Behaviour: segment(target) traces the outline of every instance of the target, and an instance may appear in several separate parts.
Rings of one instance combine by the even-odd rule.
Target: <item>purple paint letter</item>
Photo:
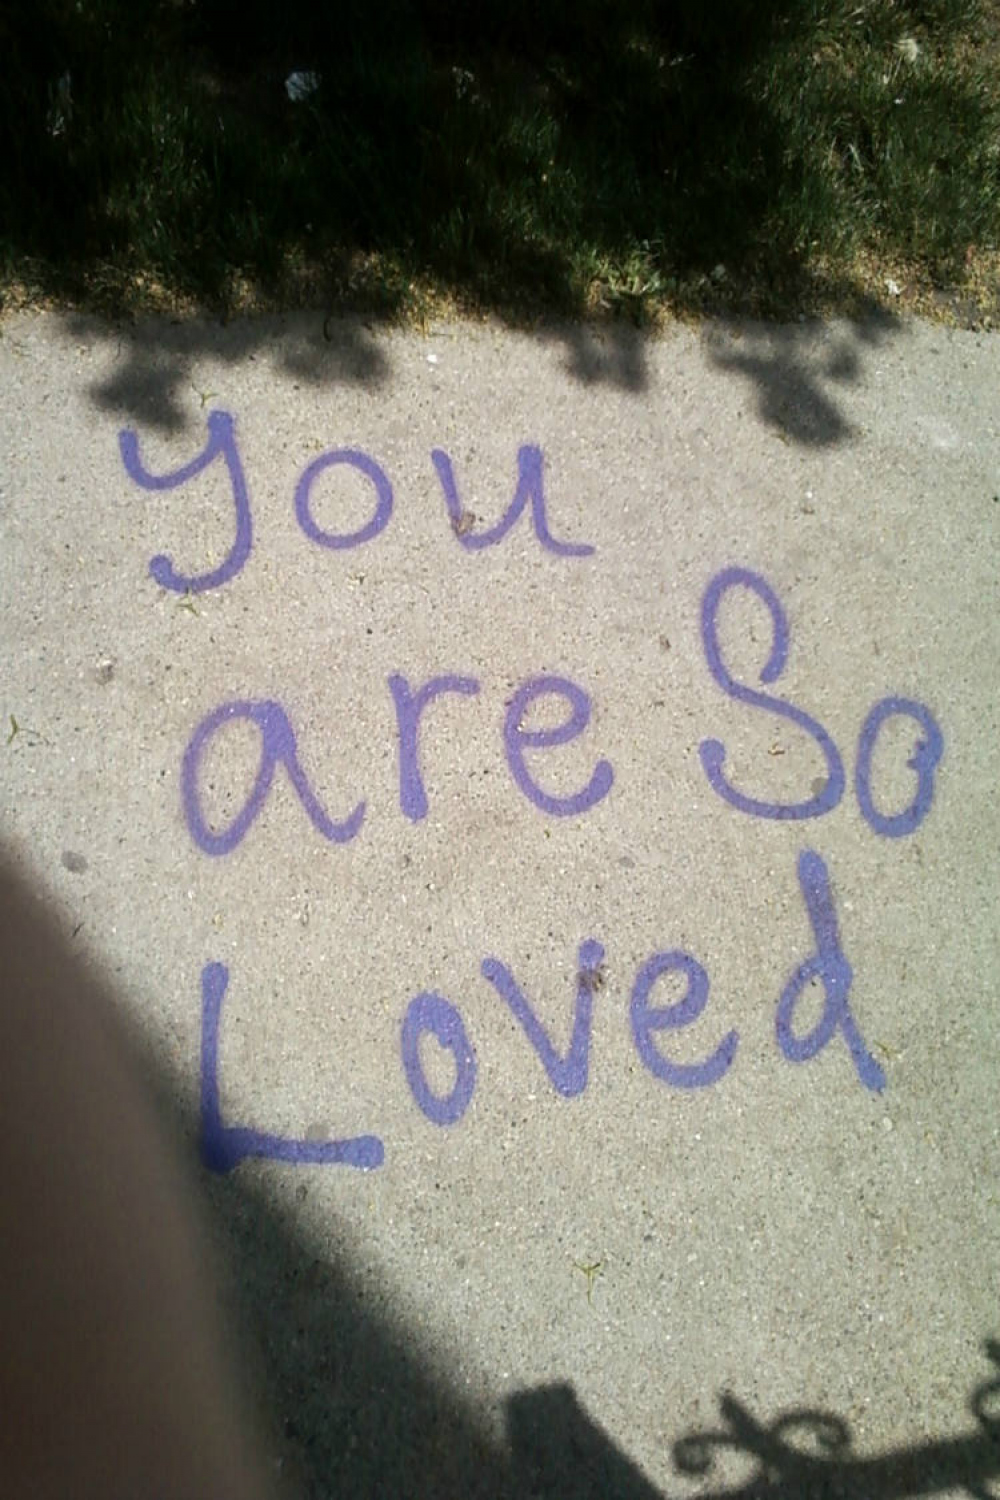
[[[588,784],[578,793],[563,797],[547,794],[534,780],[527,768],[524,756],[524,748],[545,748],[564,744],[578,737],[589,725],[591,706],[590,698],[583,689],[569,680],[554,676],[544,676],[529,680],[521,686],[509,703],[504,726],[504,742],[509,769],[519,789],[541,810],[554,816],[577,815],[587,811],[608,795],[614,780],[612,767],[607,760],[599,760]],[[526,730],[521,727],[522,721],[536,699],[546,694],[560,695],[570,703],[571,716],[562,724],[550,729]]]
[[[218,1087],[219,1043],[221,1011],[229,980],[228,969],[222,963],[209,963],[202,971],[201,1077],[200,1098],[200,1150],[205,1167],[217,1173],[227,1173],[246,1158],[255,1157],[299,1165],[345,1165],[367,1170],[382,1166],[384,1159],[384,1145],[379,1137],[368,1135],[340,1140],[314,1141],[267,1134],[244,1127],[227,1127],[222,1121]]]
[[[451,460],[447,453],[439,449],[432,450],[431,456],[441,485],[452,526],[461,545],[468,550],[477,550],[498,544],[512,528],[524,510],[530,498],[535,529],[543,548],[560,556],[588,556],[594,553],[593,545],[563,542],[554,538],[549,531],[546,515],[543,480],[543,453],[537,445],[523,445],[518,450],[518,476],[514,497],[504,517],[491,529],[477,533],[466,531],[465,525],[468,514],[459,497]]]
[[[927,816],[933,800],[935,771],[944,751],[943,736],[932,714],[923,704],[900,697],[889,697],[877,703],[868,714],[861,730],[855,776],[855,790],[862,814],[874,831],[888,838],[904,837],[914,832]],[[875,808],[871,793],[871,763],[880,730],[885,721],[896,716],[911,717],[923,730],[906,765],[917,774],[917,785],[912,802],[901,812],[891,815],[882,814]]]
[[[566,1098],[575,1097],[587,1086],[594,992],[599,986],[599,975],[604,956],[604,948],[595,940],[587,940],[578,948],[577,985],[572,1036],[566,1057],[559,1054],[507,967],[497,959],[484,959],[480,971],[502,997],[521,1026],[540,1059],[553,1087]]]
[[[831,737],[818,721],[788,702],[736,683],[724,664],[717,634],[717,614],[723,597],[730,589],[742,585],[764,601],[771,615],[773,638],[770,655],[759,676],[765,685],[778,679],[786,666],[790,637],[786,615],[774,591],[763,578],[747,569],[732,567],[721,572],[711,580],[702,602],[701,625],[703,647],[709,669],[722,690],[735,700],[766,710],[797,725],[819,745],[826,763],[827,779],[821,790],[811,798],[798,803],[771,803],[746,796],[728,782],[723,773],[726,752],[723,743],[714,739],[702,740],[699,750],[702,766],[713,789],[731,805],[744,812],[764,818],[780,820],[799,820],[818,816],[835,808],[843,796],[845,777],[841,757]]]
[[[701,1063],[679,1063],[664,1057],[653,1040],[655,1032],[679,1029],[696,1021],[705,1009],[709,994],[708,972],[690,955],[678,950],[653,955],[640,969],[633,987],[630,1016],[633,1040],[640,1059],[653,1075],[674,1087],[692,1089],[708,1087],[721,1079],[733,1064],[738,1044],[738,1034],[734,1029],[726,1035],[712,1054]],[[666,972],[681,972],[687,979],[686,993],[680,1000],[665,1006],[650,1006],[649,998],[655,984]]]
[[[131,479],[142,488],[151,491],[169,490],[181,486],[202,472],[222,453],[228,470],[236,514],[236,535],[232,549],[223,563],[215,570],[198,575],[185,575],[177,572],[169,556],[157,555],[149,563],[149,572],[156,582],[166,589],[181,593],[199,593],[220,586],[235,577],[245,564],[252,548],[252,520],[247,485],[235,438],[234,419],[229,413],[219,410],[210,413],[207,420],[208,440],[201,454],[184,467],[166,474],[152,475],[144,466],[140,458],[137,433],[126,428],[119,433],[119,446],[124,466]]]
[[[185,751],[182,764],[181,784],[184,813],[189,832],[199,848],[209,855],[220,856],[232,852],[243,839],[263,807],[278,764],[283,763],[298,797],[312,824],[322,836],[333,842],[348,842],[356,836],[364,819],[365,803],[361,801],[345,821],[339,823],[331,819],[312,791],[299,762],[295,734],[289,719],[279,703],[269,700],[242,700],[223,704],[211,713],[197,726]],[[226,829],[219,833],[212,832],[203,814],[198,787],[200,762],[208,743],[223,725],[243,718],[259,727],[261,738],[261,756],[254,785],[243,807]]]
[[[428,813],[428,802],[420,770],[418,747],[419,726],[424,708],[435,698],[445,693],[473,696],[479,693],[479,683],[472,678],[449,675],[431,679],[414,692],[403,675],[393,673],[388,680],[396,709],[399,738],[400,803],[404,814],[413,821],[421,820]]]
[[[393,494],[388,478],[380,466],[363,452],[349,449],[338,449],[320,455],[306,468],[298,482],[294,498],[295,514],[301,529],[311,540],[324,547],[336,550],[345,550],[359,546],[377,536],[388,524],[393,508]],[[354,468],[372,482],[376,495],[376,507],[371,520],[356,532],[344,535],[327,532],[320,528],[314,520],[310,507],[310,492],[316,477],[328,467],[346,465]]]
[[[404,1073],[414,1098],[422,1112],[434,1123],[444,1126],[456,1124],[465,1113],[475,1088],[477,1069],[475,1055],[459,1010],[442,996],[426,992],[411,999],[402,1024],[401,1048]],[[457,1074],[451,1092],[443,1098],[432,1091],[426,1077],[420,1055],[420,1039],[424,1033],[432,1033],[442,1047],[452,1053]]]
[[[805,1062],[822,1050],[838,1030],[842,1032],[862,1085],[875,1092],[882,1092],[886,1083],[884,1072],[866,1047],[849,1005],[852,969],[841,949],[836,914],[827,867],[818,853],[806,849],[798,858],[798,879],[816,941],[816,951],[796,969],[780,997],[776,1017],[777,1041],[787,1059],[793,1062]],[[821,982],[824,992],[824,1010],[814,1029],[804,1037],[797,1037],[792,1029],[795,1009],[806,986],[815,978]]]

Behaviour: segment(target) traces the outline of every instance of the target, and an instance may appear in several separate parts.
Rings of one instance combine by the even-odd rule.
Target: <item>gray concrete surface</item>
[[[227,966],[217,1072],[223,1120],[316,1156],[332,1138],[378,1137],[380,1167],[244,1159],[209,1188],[269,1407],[276,1469],[307,1494],[741,1495],[763,1473],[785,1494],[988,1494],[1000,1481],[1000,1412],[987,1340],[1000,1337],[996,851],[1000,343],[990,337],[907,324],[681,329],[663,338],[442,325],[421,336],[318,321],[115,329],[53,314],[9,317],[0,330],[2,835],[137,1018],[193,1137],[198,1133],[203,970]],[[182,765],[198,725],[223,703],[277,701],[294,730],[301,774],[335,820],[367,804],[356,838],[324,838],[280,762],[258,818],[228,854],[197,847]],[[718,603],[718,650],[732,681],[790,702],[822,726],[843,762],[844,795],[817,817],[759,817],[732,805],[711,786],[698,747],[721,740],[726,778],[745,797],[788,806],[822,799],[830,770],[814,730],[726,693],[708,666],[701,606],[714,578],[734,567],[766,580],[788,618],[787,664],[762,685],[775,634],[766,601],[737,580]],[[336,550],[309,537],[296,517],[295,490],[308,464],[335,448],[366,453],[392,484],[392,516],[372,541]],[[457,1008],[477,1069],[471,1101],[455,1124],[438,1124],[419,1108],[400,1052],[404,1015],[425,991]],[[204,449],[210,412],[231,413],[252,512],[252,550],[231,581],[186,593],[149,576],[156,555],[191,578],[220,566],[235,538],[233,489],[224,456],[175,489],[144,490],[126,473],[118,433],[131,429],[150,473],[176,471]],[[508,705],[526,680],[555,675],[580,685],[592,704],[587,730],[557,748],[521,748],[532,786],[569,798],[608,762],[611,788],[578,816],[542,810],[515,782],[504,740],[562,722],[564,700]],[[262,739],[245,716],[208,735],[194,778],[209,835],[230,826],[253,787]],[[709,1001],[689,1026],[650,1031],[636,982],[652,955],[683,952],[706,971]],[[476,681],[426,707],[418,745],[428,812],[402,805],[393,673],[417,686],[448,673]],[[529,508],[496,546],[468,546],[507,511],[523,446],[541,448],[550,532],[593,553],[563,556],[542,546]],[[346,536],[373,518],[372,482],[348,462],[318,472],[308,497],[314,530]],[[867,821],[855,787],[860,732],[872,706],[892,695],[925,706],[944,739],[937,767],[927,723],[892,714],[874,739]],[[504,964],[551,1041],[553,1079],[485,959]],[[833,918],[837,927],[780,1036],[779,999]],[[446,1100],[457,1070],[427,1034],[417,1048],[431,1094]],[[652,1070],[715,1058],[723,1077],[695,1089]],[[647,1007],[679,1002],[688,982],[679,969],[649,978]],[[450,456],[464,514],[450,521],[432,450]],[[831,1038],[808,1061],[789,1058],[827,1007]],[[590,1043],[566,1057],[577,1001]]]

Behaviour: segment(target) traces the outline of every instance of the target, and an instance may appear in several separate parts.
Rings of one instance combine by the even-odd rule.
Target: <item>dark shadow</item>
[[[812,320],[784,326],[734,322],[709,324],[706,335],[707,346],[715,367],[740,373],[753,385],[760,418],[785,438],[806,447],[827,447],[849,438],[852,430],[835,399],[835,390],[858,381],[864,353],[884,343],[899,326],[893,318],[873,306],[866,318],[827,328]]]
[[[512,1494],[539,1500],[555,1500],[561,1493],[576,1500],[660,1500],[661,1493],[584,1411],[569,1383],[516,1392],[507,1402],[507,1431]]]
[[[200,358],[220,359],[237,370],[247,362],[265,361],[294,388],[296,383],[331,386],[340,383],[376,386],[386,381],[390,372],[386,355],[366,323],[356,318],[325,318],[319,313],[300,313],[279,317],[242,318],[224,326],[204,319],[180,322],[146,321],[113,329],[89,316],[68,315],[66,327],[76,341],[99,339],[117,344],[114,372],[90,389],[96,407],[115,416],[164,431],[176,431],[191,421],[193,396],[198,397],[202,411],[217,403],[220,393],[199,388],[194,379]]]
[[[207,319],[176,322],[148,320],[115,328],[89,315],[67,314],[66,327],[74,341],[105,341],[116,346],[114,372],[91,387],[90,396],[99,409],[134,424],[170,433],[192,423],[199,412],[217,404],[226,393],[202,388],[197,379],[200,360],[222,361],[238,374],[242,364],[263,361],[290,385],[331,386],[342,383],[379,388],[387,385],[392,373],[385,343],[370,320],[302,312],[278,317],[239,318],[225,326]],[[753,388],[759,417],[786,441],[817,449],[850,439],[853,430],[836,397],[862,377],[865,354],[899,331],[895,319],[873,307],[866,318],[828,326],[812,320],[786,325],[713,319],[704,325],[703,339],[714,367],[743,375]],[[621,323],[601,326],[583,321],[576,324],[541,322],[534,335],[565,350],[564,370],[581,385],[609,384],[636,395],[648,388],[648,344],[658,336]]]
[[[70,315],[67,328],[75,340],[97,337],[117,343],[115,372],[90,389],[96,407],[128,422],[170,432],[191,424],[199,408],[207,411],[225,393],[201,389],[195,378],[199,359],[223,360],[238,372],[241,362],[265,361],[295,389],[299,385],[330,386],[343,383],[382,387],[392,376],[385,348],[370,324],[360,319],[300,313],[280,318],[239,319],[225,327],[204,320],[173,324],[151,321],[113,331],[91,318]],[[812,320],[785,326],[717,319],[704,325],[704,342],[714,367],[743,375],[753,388],[759,418],[788,441],[815,449],[850,439],[853,430],[837,400],[838,393],[861,378],[865,354],[892,336],[899,326],[891,317],[873,308],[866,319],[827,327]],[[608,384],[638,394],[648,387],[648,341],[657,337],[621,323],[603,326],[541,323],[535,332],[541,340],[565,348],[564,370],[582,385]]]
[[[421,1366],[419,1352],[403,1345],[375,1291],[365,1288],[347,1267],[316,1257],[292,1218],[251,1185],[248,1173],[212,1183],[208,1197],[229,1252],[246,1324],[264,1358],[274,1413],[286,1447],[286,1466],[305,1495],[321,1499],[399,1495],[427,1500],[668,1500],[669,1492],[658,1489],[582,1408],[569,1383],[516,1392],[507,1402],[507,1445],[497,1446],[464,1405]],[[722,1429],[686,1434],[673,1445],[677,1474],[711,1479],[715,1455],[725,1448],[745,1460],[747,1479],[698,1493],[710,1500],[902,1500],[959,1488],[986,1500],[988,1481],[1000,1476],[1000,1342],[986,1341],[985,1352],[998,1369],[975,1389],[967,1405],[974,1422],[963,1435],[869,1457],[853,1453],[849,1426],[832,1412],[792,1411],[765,1425],[730,1395],[721,1396]]]
[[[422,1500],[668,1500],[581,1406],[570,1383],[519,1391],[507,1403],[506,1445],[498,1446],[463,1402],[422,1366],[418,1351],[403,1344],[375,1287],[366,1287],[348,1266],[317,1255],[291,1212],[269,1199],[244,1171],[208,1183],[207,1198],[239,1292],[242,1321],[265,1368],[272,1414],[285,1451],[285,1468],[302,1494],[319,1500],[400,1495]],[[747,1479],[698,1493],[708,1500],[906,1500],[959,1488],[988,1500],[986,1483],[1000,1476],[1000,1341],[986,1340],[985,1352],[997,1369],[974,1390],[966,1406],[974,1422],[962,1435],[866,1458],[853,1452],[849,1425],[829,1411],[791,1411],[765,1425],[728,1393],[720,1396],[721,1429],[686,1434],[673,1444],[674,1466],[679,1475],[711,1478],[716,1456],[725,1449],[745,1460]]]
[[[508,1400],[506,1442],[491,1437],[474,1412],[399,1334],[382,1288],[344,1260],[321,1253],[290,1208],[264,1189],[251,1166],[222,1177],[201,1176],[202,1204],[229,1266],[227,1305],[241,1325],[247,1367],[261,1370],[273,1453],[279,1453],[288,1491],[307,1500],[400,1496],[419,1500],[668,1500],[581,1407],[568,1383],[518,1392]],[[984,1350],[997,1369],[971,1392],[965,1432],[867,1458],[853,1453],[849,1425],[829,1411],[792,1411],[765,1425],[730,1394],[721,1396],[722,1428],[685,1434],[672,1447],[677,1474],[712,1482],[717,1456],[726,1453],[746,1462],[748,1477],[698,1490],[704,1500],[824,1500],[896,1500],[958,1488],[985,1499],[989,1481],[1000,1475],[1000,1343],[989,1340]],[[194,1144],[199,1126],[180,1101],[192,1095],[188,1082],[173,1076],[149,1040],[138,1037],[130,1026],[137,1055],[172,1130]],[[79,950],[52,917],[40,915],[48,946]],[[300,1201],[309,1190],[310,1172],[303,1172],[295,1192]],[[110,998],[108,981],[92,974]],[[80,978],[89,971],[77,957]]]
[[[408,319],[429,287],[434,310],[487,312],[519,327],[556,317],[571,376],[639,392],[647,383],[640,330],[659,309],[739,318],[824,309],[861,317],[865,296],[846,271],[811,272],[808,251],[849,212],[836,194],[865,171],[865,205],[889,255],[913,250],[905,235],[932,221],[968,245],[972,231],[960,226],[978,201],[962,174],[993,138],[975,80],[944,74],[907,114],[890,100],[874,124],[823,52],[829,41],[813,0],[614,4],[614,0],[491,0],[462,8],[442,0],[282,0],[89,0],[86,6],[41,0],[10,8],[0,27],[7,64],[0,86],[0,122],[13,143],[0,162],[0,259],[34,291],[119,315],[175,302],[228,315],[247,306],[306,306],[384,323]],[[784,430],[812,445],[836,440],[838,415],[787,348],[745,362],[769,413],[789,413]],[[134,335],[121,376],[102,396],[113,407],[134,396],[150,412],[178,414],[146,334]],[[378,379],[378,353],[359,323],[344,348],[303,347],[302,378]],[[827,155],[840,164],[828,183],[812,138],[789,133],[807,83],[822,108]],[[939,195],[923,216],[878,180],[879,162],[913,155],[911,190]],[[899,25],[869,11],[862,20],[869,57],[896,55]],[[922,7],[927,48],[962,29],[962,6]],[[895,230],[877,217],[888,204],[900,212]],[[258,332],[246,335],[245,355],[261,348]],[[940,120],[942,142],[926,141]]]
[[[988,1500],[987,1483],[1000,1473],[1000,1342],[987,1339],[983,1348],[998,1370],[974,1390],[967,1406],[978,1425],[965,1434],[871,1457],[853,1455],[850,1429],[843,1420],[828,1412],[804,1409],[786,1413],[766,1427],[729,1393],[720,1397],[720,1409],[726,1425],[720,1430],[688,1434],[674,1445],[674,1464],[685,1476],[710,1476],[715,1453],[728,1450],[752,1460],[753,1474],[743,1483],[700,1493],[703,1500],[750,1500],[765,1493],[774,1500],[894,1500],[958,1489]]]
[[[600,324],[582,321],[574,325],[567,324],[544,331],[543,335],[565,347],[564,368],[570,377],[584,385],[607,384],[631,392],[642,392],[648,385],[645,345],[651,336],[622,321]]]

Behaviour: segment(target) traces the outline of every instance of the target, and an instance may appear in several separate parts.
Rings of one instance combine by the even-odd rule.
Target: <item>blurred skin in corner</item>
[[[0,1494],[34,1500],[137,1500],[271,1500],[260,1453],[224,1347],[224,1336],[178,1148],[163,1128],[108,995],[71,955],[66,939],[41,905],[6,866],[0,868],[0,1451]]]

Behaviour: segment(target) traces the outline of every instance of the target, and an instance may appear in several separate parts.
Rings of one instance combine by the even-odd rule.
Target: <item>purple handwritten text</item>
[[[463,505],[458,493],[452,462],[447,453],[440,449],[433,449],[431,455],[444,495],[453,530],[461,545],[468,550],[478,550],[495,545],[509,532],[521,515],[530,499],[535,530],[543,548],[560,556],[591,556],[595,550],[592,545],[560,541],[552,536],[547,523],[543,483],[543,451],[535,445],[523,445],[518,450],[518,475],[514,498],[504,517],[492,528],[478,533],[466,529],[466,520],[471,514]]]
[[[935,771],[944,751],[943,736],[932,714],[923,704],[900,697],[887,697],[872,707],[862,727],[856,767],[855,788],[860,809],[867,822],[877,833],[890,838],[904,837],[914,832],[924,820],[933,801]],[[906,765],[917,773],[917,785],[912,802],[906,809],[893,815],[882,814],[875,808],[871,793],[871,762],[881,727],[889,719],[898,716],[911,717],[924,731]]]
[[[202,971],[201,1078],[200,1083],[200,1145],[202,1160],[209,1169],[218,1173],[229,1172],[245,1159],[255,1157],[296,1165],[344,1165],[367,1170],[381,1166],[384,1160],[383,1140],[370,1134],[341,1140],[315,1141],[263,1133],[248,1128],[227,1126],[222,1123],[218,1079],[221,1012],[229,981],[228,969],[222,963],[208,963]]]
[[[446,693],[473,696],[479,693],[479,684],[474,678],[448,675],[431,679],[414,692],[403,675],[393,673],[388,680],[396,711],[399,741],[400,802],[404,814],[414,822],[424,818],[428,811],[428,802],[420,770],[418,750],[418,734],[423,709],[435,698]]]
[[[301,528],[309,539],[324,547],[335,550],[345,550],[359,546],[377,536],[387,525],[393,510],[393,494],[389,480],[379,465],[364,453],[350,449],[337,449],[321,455],[308,465],[298,482],[294,498],[295,514]],[[376,495],[376,507],[371,520],[356,532],[345,535],[336,534],[325,531],[316,524],[310,508],[310,492],[315,479],[328,468],[343,465],[352,467],[372,481]]]
[[[269,700],[242,700],[223,704],[204,718],[195,730],[184,754],[181,775],[182,798],[187,826],[196,844],[207,854],[214,856],[229,854],[240,844],[264,805],[278,764],[283,763],[290,780],[311,823],[324,838],[336,843],[348,842],[356,836],[364,819],[365,803],[361,801],[345,821],[337,822],[331,819],[313,792],[299,762],[295,734],[287,715],[279,703]],[[242,808],[225,830],[214,833],[203,815],[199,790],[199,770],[202,757],[209,742],[225,726],[241,719],[257,725],[261,738],[260,760],[254,785]]]
[[[467,1109],[475,1087],[477,1071],[475,1055],[459,1011],[444,997],[425,991],[411,1000],[404,1018],[401,1037],[401,1050],[404,1073],[414,1098],[422,1111],[431,1121],[439,1125],[453,1125],[461,1119]],[[452,1091],[443,1098],[433,1092],[427,1080],[420,1054],[420,1040],[427,1033],[433,1035],[441,1047],[451,1052],[455,1063],[456,1075]]]
[[[575,816],[587,811],[608,794],[613,783],[613,769],[607,760],[599,760],[588,784],[578,793],[560,797],[545,792],[533,778],[525,763],[524,749],[539,749],[561,745],[573,740],[585,731],[590,721],[591,701],[586,692],[570,680],[555,676],[543,676],[529,680],[520,687],[509,702],[504,729],[504,742],[509,769],[518,787],[541,810],[553,816]],[[521,724],[535,701],[547,694],[561,696],[569,702],[572,714],[562,724],[548,729],[527,730]]]
[[[816,951],[796,969],[782,992],[776,1013],[776,1034],[781,1051],[791,1062],[803,1062],[812,1058],[826,1046],[839,1028],[842,1033],[861,1082],[870,1090],[881,1093],[886,1083],[884,1072],[866,1047],[849,1005],[853,971],[841,948],[836,913],[826,864],[818,853],[805,849],[798,858],[798,880],[816,940]],[[819,980],[824,990],[824,1010],[812,1031],[803,1037],[796,1036],[792,1028],[795,1009],[805,990],[815,980]]]
[[[821,790],[810,798],[798,803],[774,803],[749,797],[732,786],[722,773],[726,754],[724,745],[716,739],[703,739],[699,748],[701,763],[712,788],[725,800],[743,812],[767,819],[797,820],[815,817],[834,809],[842,798],[845,784],[844,766],[835,744],[823,726],[804,711],[787,702],[738,683],[726,669],[718,639],[717,614],[724,595],[734,587],[745,587],[758,596],[767,606],[772,620],[772,647],[767,661],[760,674],[760,682],[768,684],[779,679],[786,665],[790,636],[787,619],[775,592],[763,578],[746,568],[730,567],[713,577],[703,598],[701,616],[702,643],[707,662],[714,679],[728,696],[786,719],[805,731],[819,746],[826,762],[827,778]]]
[[[592,939],[581,944],[578,956],[576,994],[572,1035],[567,1055],[561,1056],[506,966],[496,959],[485,959],[480,971],[502,997],[521,1026],[541,1061],[546,1073],[557,1092],[570,1099],[580,1093],[587,1087],[594,993],[602,984],[603,947]]]
[[[232,549],[223,563],[213,571],[195,575],[186,575],[176,571],[169,556],[157,555],[149,563],[149,573],[163,587],[174,592],[196,594],[226,584],[240,572],[250,554],[252,543],[252,525],[249,494],[242,464],[236,444],[233,417],[224,411],[213,411],[207,418],[208,440],[201,454],[182,468],[160,475],[152,475],[141,462],[137,433],[127,428],[119,433],[120,452],[127,473],[138,486],[149,491],[169,490],[182,486],[202,472],[221,454],[228,470],[236,514],[236,535]]]
[[[709,996],[709,978],[704,968],[689,954],[674,950],[655,954],[641,967],[633,987],[630,1010],[632,1035],[639,1057],[652,1074],[671,1086],[687,1089],[705,1088],[719,1081],[732,1065],[738,1047],[738,1034],[734,1029],[724,1037],[710,1057],[699,1063],[680,1063],[664,1057],[652,1039],[656,1032],[676,1029],[692,1024],[704,1011]],[[687,979],[686,993],[681,999],[669,1005],[653,1006],[649,1002],[654,985],[665,973],[681,972]]]

